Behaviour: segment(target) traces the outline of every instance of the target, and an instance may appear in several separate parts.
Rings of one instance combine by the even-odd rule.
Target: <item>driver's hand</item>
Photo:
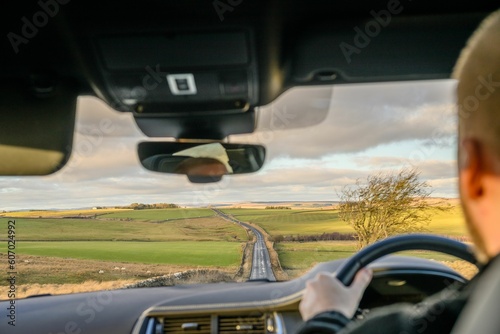
[[[364,268],[358,272],[351,286],[347,287],[329,273],[319,273],[315,278],[308,281],[299,308],[301,314],[304,322],[323,312],[334,311],[341,313],[349,319],[353,317],[365,290],[371,280],[372,276],[371,270]]]

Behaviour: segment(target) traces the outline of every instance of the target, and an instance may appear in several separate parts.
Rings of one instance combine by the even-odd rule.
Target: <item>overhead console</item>
[[[100,35],[94,36],[94,45],[96,49],[102,78],[113,107],[118,110],[132,112],[141,130],[148,136],[169,136],[189,138],[191,134],[200,136],[200,129],[207,128],[206,138],[222,138],[231,133],[239,133],[252,132],[254,128],[254,118],[253,107],[258,104],[258,94],[257,67],[252,32],[247,29],[236,29],[204,31],[176,31],[135,34]],[[199,116],[194,127],[189,124],[193,122],[193,116]],[[223,117],[226,129],[219,125]],[[238,124],[238,128],[231,128],[231,123]],[[210,129],[217,129],[216,133],[210,133]]]

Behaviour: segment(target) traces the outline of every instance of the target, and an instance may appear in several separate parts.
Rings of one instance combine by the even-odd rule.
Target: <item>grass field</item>
[[[454,236],[461,236],[468,235],[468,232],[465,223],[463,214],[461,208],[458,206],[453,206],[450,210],[442,212],[438,211],[434,212],[431,222],[428,227],[430,232],[436,234]]]
[[[225,209],[224,212],[231,214],[243,221],[254,223],[260,226],[272,235],[293,235],[320,234],[326,232],[353,232],[352,228],[345,223],[339,220],[337,211],[329,210],[277,210],[255,209]]]
[[[234,273],[238,270],[242,254],[242,244],[238,242],[190,242],[186,241],[176,242],[117,242],[81,241],[63,242],[21,242],[17,244],[16,255],[20,259],[27,258],[28,260],[19,261],[16,269],[18,273],[19,284],[80,283],[90,280],[105,281],[120,279],[145,278],[150,274],[161,275],[188,269],[207,268],[221,268]],[[0,286],[7,285],[7,272],[0,275],[1,282]],[[51,259],[42,266],[38,265],[44,258]],[[91,267],[85,265],[90,260],[99,260],[92,262]],[[33,261],[33,256],[40,257]]]
[[[277,210],[255,209],[223,209],[223,211],[234,216],[243,221],[254,223],[262,227],[271,235],[305,235],[335,232],[347,233],[355,231],[345,222],[339,219],[337,210]],[[459,236],[468,235],[463,221],[463,217],[459,207],[455,206],[445,212],[432,209],[432,219],[428,227],[428,232],[436,234]]]
[[[190,241],[247,241],[246,232],[239,226],[216,217],[208,218],[181,219],[158,223],[143,221],[122,221],[91,219],[34,219],[28,218],[16,219],[16,233],[18,241],[29,241],[54,240],[58,241],[71,240],[79,240],[83,241],[100,240],[143,241],[179,241],[183,240]],[[0,218],[0,225],[6,225],[9,220]]]
[[[215,215],[213,211],[209,209],[178,209],[172,208],[170,209],[147,209],[143,210],[121,209],[105,209],[91,210],[87,209],[83,210],[65,210],[61,211],[49,210],[44,210],[24,211],[0,213],[0,217],[29,218],[55,218],[76,217],[80,216],[85,217],[97,216],[101,218],[126,219],[148,221],[161,221],[175,219],[195,218],[204,217],[211,217]]]
[[[275,247],[280,258],[281,265],[292,277],[303,272],[317,263],[346,258],[352,255],[356,252],[356,242],[342,241],[325,241],[323,242],[306,242],[302,243],[294,242],[285,242],[276,244]],[[453,261],[457,258],[439,253],[427,251],[405,251],[396,254],[400,255],[413,256],[421,258],[432,259],[438,261]]]
[[[181,219],[188,210],[174,210],[167,216],[175,219],[161,221],[150,219],[156,217],[149,212],[145,212],[143,218],[152,220],[141,221],[137,214],[135,220],[105,219],[99,218],[93,219],[31,218],[16,218],[16,253],[18,257],[33,256],[50,259],[50,263],[37,257],[36,265],[32,262],[18,262],[19,272],[23,284],[72,283],[84,282],[89,280],[106,281],[117,279],[131,279],[143,276],[146,271],[150,271],[147,277],[153,273],[159,274],[200,268],[221,268],[235,274],[241,262],[242,246],[248,239],[246,232],[239,226],[216,217]],[[147,264],[167,266],[158,271],[137,269],[133,271],[117,272],[108,269],[114,263],[126,263],[129,268]],[[195,210],[187,216],[196,216],[212,212],[207,210]],[[5,224],[5,230],[9,219],[0,218],[0,227]],[[0,286],[7,284],[7,280],[2,278]],[[99,268],[105,270],[105,274],[98,274]],[[91,260],[96,262],[91,265],[83,265]],[[138,211],[127,211],[132,214]],[[163,210],[146,210],[150,211],[165,211]],[[80,261],[81,265],[74,263]]]
[[[354,232],[352,228],[338,217],[338,211],[334,210],[277,210],[255,209],[224,209],[223,211],[233,215],[239,219],[259,225],[271,235],[310,235],[334,232],[347,233]],[[275,245],[282,267],[286,270],[290,277],[294,277],[302,273],[317,263],[350,257],[356,250],[356,242],[326,241],[324,242],[282,242]],[[443,211],[431,209],[432,219],[427,227],[428,233],[450,236],[467,236],[467,231],[463,222],[463,216],[461,210],[458,206],[453,206],[449,210]],[[455,258],[435,252],[416,251],[414,252],[404,252],[400,254],[443,261],[454,262]]]
[[[94,241],[66,242],[19,242],[15,253],[41,256],[64,257],[79,259],[93,259],[107,261],[113,261],[137,263],[180,264],[188,266],[234,266],[239,264],[241,257],[241,244],[237,242],[189,242],[185,241],[177,242],[104,242]]]
[[[208,209],[147,209],[145,210],[136,210],[116,212],[111,213],[103,215],[102,218],[109,218],[128,219],[146,221],[161,221],[175,219],[200,218],[203,217],[212,217],[216,215],[212,210]]]
[[[130,209],[101,209],[97,210],[85,209],[83,210],[40,210],[24,211],[12,212],[0,213],[0,217],[30,218],[61,218],[69,216],[86,216],[101,215],[109,213],[126,212],[133,211]]]

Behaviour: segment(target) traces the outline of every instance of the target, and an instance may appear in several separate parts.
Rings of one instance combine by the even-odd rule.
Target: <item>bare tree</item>
[[[406,169],[388,174],[379,174],[368,176],[365,183],[358,179],[354,186],[347,186],[342,189],[340,196],[339,217],[353,227],[357,235],[359,249],[378,240],[398,234],[424,231],[426,226],[430,221],[430,209],[431,205],[427,199],[431,192],[428,184],[419,180],[419,172],[415,169]]]

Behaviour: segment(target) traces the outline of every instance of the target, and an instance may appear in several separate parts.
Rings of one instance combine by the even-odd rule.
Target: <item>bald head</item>
[[[469,40],[467,45],[461,53],[454,70],[453,77],[459,80],[457,93],[458,97],[459,135],[461,141],[468,138],[474,138],[500,156],[500,11],[496,11],[485,20]]]
[[[500,253],[500,185],[500,10],[489,16],[480,26],[469,40],[458,60],[453,75],[458,81],[457,91],[459,124],[459,144],[458,148],[459,182],[460,196],[468,229],[476,247],[478,258],[487,261]]]

